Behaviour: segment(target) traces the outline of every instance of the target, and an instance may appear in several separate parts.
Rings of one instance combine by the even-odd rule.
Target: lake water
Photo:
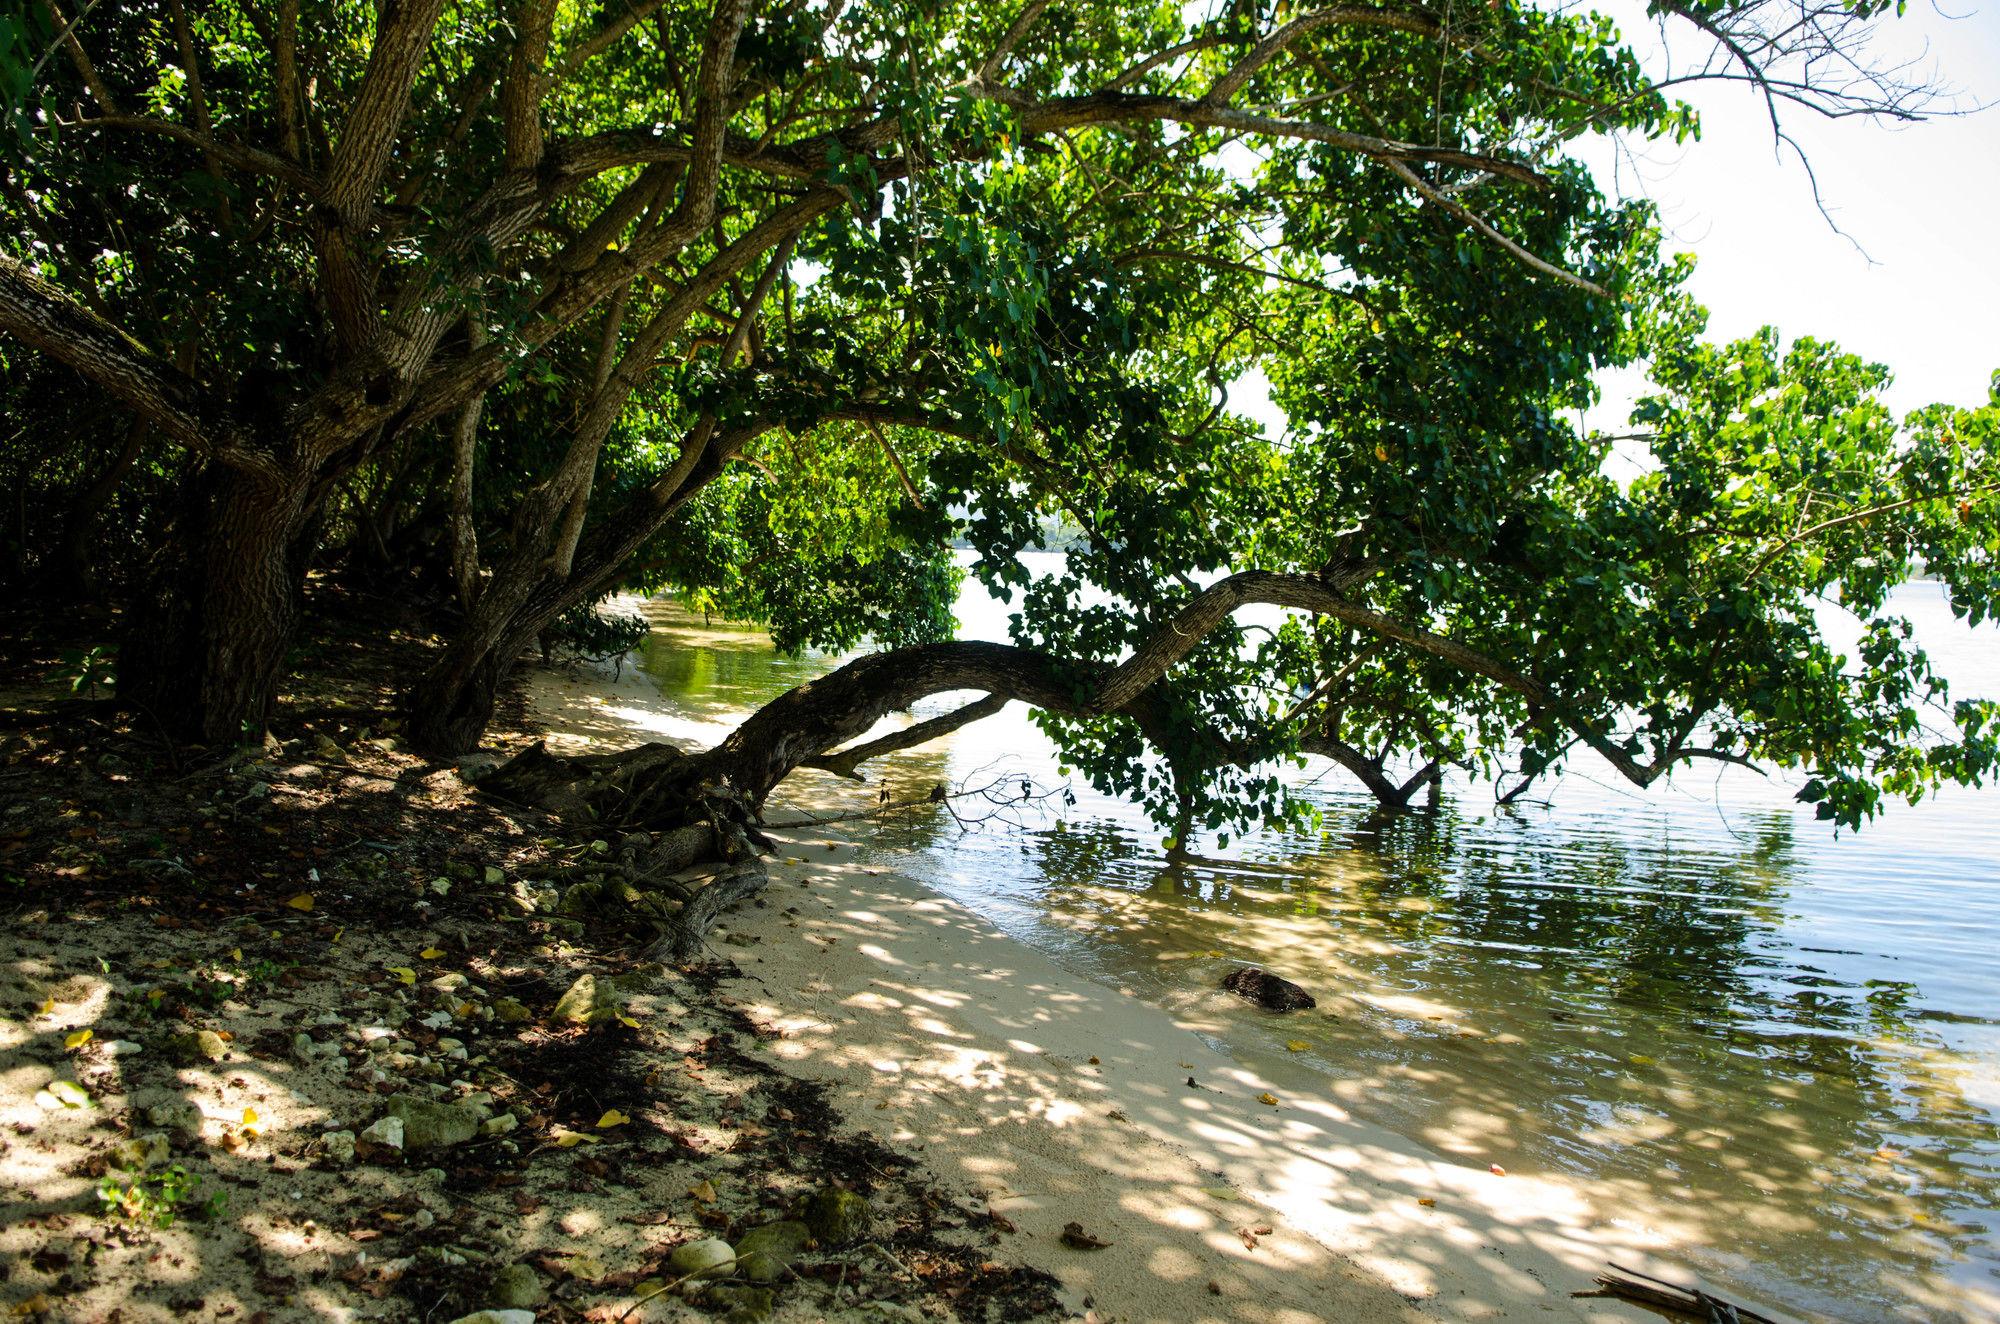
[[[1074,806],[1022,810],[966,828],[938,810],[869,830],[881,857],[1079,971],[1176,1010],[1202,1009],[1219,1049],[1312,1070],[1341,1106],[1459,1156],[1573,1178],[1635,1226],[1673,1229],[1677,1258],[1712,1281],[1808,1314],[1849,1319],[2000,1319],[2000,789],[1954,791],[1840,837],[1791,800],[1789,786],[1741,769],[1703,770],[1643,795],[1588,767],[1547,789],[1549,804],[1496,808],[1489,787],[1454,782],[1433,811],[1386,817],[1340,770],[1318,762],[1295,779],[1324,817],[1316,832],[1256,836],[1176,863],[1165,858],[1158,826],[1076,781]],[[833,666],[835,658],[777,658],[756,632],[709,629],[680,617],[657,629],[644,658],[670,708],[706,721],[731,716]],[[898,791],[1024,776],[1045,788],[1062,782],[1053,751],[1016,704],[997,717],[868,769]],[[1954,623],[1937,587],[1917,583],[1896,600],[1961,694],[2000,691],[2000,631]],[[1216,1014],[1215,984],[1240,961],[1261,962],[1310,987],[1321,1003],[1311,1015]],[[958,610],[964,637],[1005,638],[1005,608],[970,584]],[[962,696],[928,702],[918,716],[952,707]]]

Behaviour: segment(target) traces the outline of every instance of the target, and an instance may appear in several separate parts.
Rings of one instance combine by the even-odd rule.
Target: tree
[[[1979,709],[1963,711],[1952,752],[1923,751],[1907,722],[1874,743],[1828,716],[1855,691],[1802,632],[1800,597],[1866,574],[1855,556],[1799,560],[1852,526],[1782,525],[1772,499],[1705,526],[1699,476],[1776,445],[1805,476],[1824,430],[1856,437],[1846,496],[1910,487],[1876,522],[1902,531],[1962,498],[1964,545],[1897,533],[1953,571],[1969,612],[1989,521],[1983,451],[1900,476],[1927,430],[1980,438],[1983,415],[1940,412],[1899,439],[1868,420],[1866,371],[1793,354],[1768,375],[1798,415],[1756,434],[1723,427],[1712,406],[1742,350],[1705,350],[1646,207],[1606,198],[1566,148],[1591,133],[1687,137],[1698,125],[1598,17],[1497,3],[1465,14],[1396,6],[1163,8],[777,5],[439,5],[133,3],[77,24],[47,0],[40,79],[12,79],[25,136],[9,170],[23,237],[0,267],[0,332],[86,376],[190,460],[120,666],[121,690],[186,735],[232,740],[268,716],[304,576],[329,518],[376,506],[336,495],[358,473],[429,491],[464,619],[410,697],[414,735],[440,753],[476,742],[505,671],[547,624],[649,566],[693,578],[705,529],[741,556],[757,542],[744,504],[786,493],[774,455],[822,452],[863,473],[876,515],[817,552],[779,538],[781,559],[814,572],[802,591],[734,565],[717,579],[758,610],[832,637],[877,624],[915,647],[780,700],[718,750],[671,772],[682,799],[719,776],[752,806],[784,775],[940,685],[1030,700],[1087,775],[1143,796],[1185,833],[1287,811],[1270,762],[1313,747],[1379,773],[1385,750],[1436,764],[1517,750],[1537,769],[1580,744],[1642,781],[1694,756],[1812,761],[1838,817],[1867,812],[1868,792],[1981,773],[1989,754]],[[1653,8],[1701,37],[1716,59],[1687,76],[1751,80],[1777,109],[1915,117],[1928,89],[1869,72],[1864,43],[1882,7],[1752,1]],[[1604,444],[1567,424],[1600,366],[1645,360],[1660,373],[1661,488],[1615,489],[1598,472]],[[1013,652],[940,641],[940,549],[961,518],[989,585],[1026,594]],[[1084,531],[1060,579],[1030,584],[1016,557],[1052,514]],[[1913,721],[1920,665],[1884,645],[1869,695],[1879,718]],[[1228,384],[1259,368],[1294,426],[1272,439],[1229,409]],[[1703,537],[1769,555],[1728,607]],[[1820,681],[1803,720],[1767,693],[1773,678]],[[1299,614],[1262,634],[1230,622],[1250,602]]]

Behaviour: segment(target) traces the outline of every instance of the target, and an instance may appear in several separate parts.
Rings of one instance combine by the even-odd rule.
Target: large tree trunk
[[[252,475],[212,465],[194,479],[152,579],[136,608],[118,660],[119,696],[143,710],[173,738],[202,743],[234,743],[258,737],[267,724],[286,669],[286,657],[301,604],[304,572],[315,530],[313,487],[301,480]]]

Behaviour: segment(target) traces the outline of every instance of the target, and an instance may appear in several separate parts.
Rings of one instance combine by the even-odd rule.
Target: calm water
[[[1298,777],[1324,818],[1317,832],[1254,838],[1176,865],[1163,858],[1158,832],[1129,806],[1076,784],[1074,807],[1017,813],[967,831],[941,815],[878,829],[883,856],[1082,973],[1120,983],[1174,1010],[1202,1010],[1222,1050],[1316,1071],[1343,1106],[1467,1158],[1574,1177],[1635,1226],[1669,1228],[1692,1243],[1673,1257],[1776,1304],[1840,1319],[2000,1319],[2000,790],[1956,791],[1837,839],[1779,785],[1740,769],[1706,772],[1642,796],[1589,769],[1551,789],[1551,804],[1498,809],[1485,786],[1454,784],[1434,812],[1385,817],[1334,768],[1318,764]],[[755,634],[668,628],[655,635],[646,660],[671,707],[707,719],[742,710],[830,667],[831,658],[778,659]],[[1053,752],[1018,708],[873,769],[897,788],[1025,775],[1046,786],[1060,782]],[[1957,626],[1934,586],[1912,585],[1897,603],[1962,693],[2000,691],[2000,632]],[[1220,1008],[1213,987],[1241,959],[1269,964],[1318,994],[1319,1012],[1284,1019]],[[970,585],[958,612],[967,637],[1004,638],[1004,608]]]

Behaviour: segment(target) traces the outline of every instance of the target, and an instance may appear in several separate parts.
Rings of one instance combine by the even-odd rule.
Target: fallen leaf
[[[39,1014],[47,1015],[52,1013],[55,1007],[55,1000],[52,996],[45,999],[40,1005],[38,1009]]]
[[[75,1083],[64,1080],[51,1081],[46,1091],[67,1108],[84,1108],[92,1105],[89,1096]]]
[[[588,1134],[573,1132],[564,1132],[557,1135],[555,1142],[558,1147],[565,1148],[573,1148],[586,1143],[594,1144],[598,1142],[599,1138]]]
[[[287,899],[284,904],[289,907],[302,912],[310,912],[314,909],[315,897],[312,893],[302,892]]]
[[[1503,1176],[1507,1175],[1506,1169],[1500,1165],[1496,1163],[1489,1165],[1489,1171],[1494,1175],[1499,1176]]]
[[[1290,1052],[1300,1052],[1307,1051],[1311,1046],[1307,1041],[1299,1040],[1292,1040],[1285,1043],[1286,1050]]]
[[[64,1042],[67,1049],[77,1049],[90,1041],[94,1036],[93,1030],[85,1028],[71,1032],[66,1036]]]
[[[1428,1208],[1436,1206],[1436,1199],[1429,1197],[1421,1197],[1416,1201],[1420,1206]]]
[[[713,1204],[719,1198],[711,1182],[705,1180],[687,1191],[690,1197],[703,1204]]]
[[[254,1108],[246,1107],[243,1111],[241,1120],[243,1129],[246,1133],[254,1136],[261,1134],[263,1127],[259,1115]]]
[[[414,985],[416,978],[415,970],[404,967],[388,967],[389,972],[395,977],[397,981],[407,986]]]
[[[1059,1239],[1065,1245],[1076,1249],[1089,1250],[1106,1248],[1114,1244],[1094,1237],[1084,1231],[1080,1223],[1072,1221],[1064,1226]]]
[[[1257,1097],[1259,1102],[1268,1106],[1277,1106],[1279,1102],[1278,1098],[1269,1092],[1264,1092]]]
[[[629,1116],[614,1108],[605,1111],[595,1124],[597,1129],[606,1129],[622,1125],[632,1120]]]
[[[628,1028],[637,1029],[641,1028],[638,1020],[627,1014],[620,1012],[616,1013],[616,1018],[620,1023]]]
[[[1240,1198],[1231,1188],[1217,1186],[1206,1186],[1201,1188],[1203,1193],[1215,1199],[1225,1201],[1234,1201]]]
[[[426,961],[438,960],[446,954],[444,950],[436,947],[428,947],[419,953],[419,958]]]

